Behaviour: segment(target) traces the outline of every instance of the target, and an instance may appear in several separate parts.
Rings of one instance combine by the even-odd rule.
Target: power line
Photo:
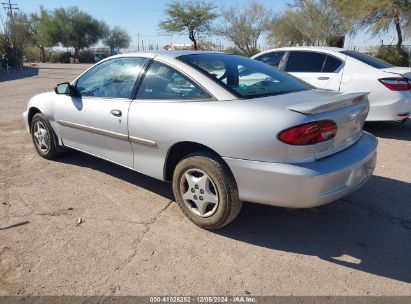
[[[6,12],[6,23],[5,27],[7,28],[9,26],[9,31],[8,37],[12,42],[14,39],[14,26],[13,11],[15,11],[19,10],[18,6],[16,3],[12,3],[11,0],[8,0],[8,2],[3,2],[1,3]],[[10,25],[9,25],[8,24],[10,20]]]
[[[8,0],[8,2],[2,2],[3,7],[6,11],[9,18],[13,19],[13,11],[19,10],[18,5],[15,3],[11,3],[11,0]]]

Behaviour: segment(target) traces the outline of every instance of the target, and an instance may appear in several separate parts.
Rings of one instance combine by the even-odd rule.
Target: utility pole
[[[9,28],[9,33],[10,37],[9,38],[11,42],[13,42],[14,34],[13,36],[14,24],[13,11],[15,11],[19,10],[18,5],[15,3],[11,3],[11,0],[8,0],[8,2],[3,2],[1,3],[6,12],[7,17],[9,20],[6,20],[6,27],[8,24]],[[10,20],[10,24],[8,21]]]
[[[6,16],[7,16],[6,22],[4,26],[4,28],[8,35],[9,44],[8,49],[10,48],[10,50],[6,51],[8,61],[9,59],[10,52],[15,53],[14,46],[15,39],[14,32],[14,14],[13,10],[14,11],[20,10],[19,9],[16,3],[12,3],[11,0],[7,0],[7,2],[3,2],[1,3],[6,12]],[[18,61],[21,68],[21,63],[19,59]],[[7,70],[8,68],[8,63],[7,65]]]
[[[138,32],[137,36],[138,34],[138,51],[140,51],[140,41],[139,37],[140,39],[140,35]]]
[[[7,12],[7,16],[13,21],[13,11],[18,10],[19,10],[18,5],[15,3],[11,3],[11,0],[8,0],[8,2],[2,2],[3,7],[6,11]]]

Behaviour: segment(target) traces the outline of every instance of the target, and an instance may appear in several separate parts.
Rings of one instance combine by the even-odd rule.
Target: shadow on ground
[[[21,70],[17,70],[9,71],[9,73],[5,72],[7,71],[0,70],[0,82],[4,82],[9,81],[36,76],[40,73],[39,72],[38,68],[31,67],[33,68],[25,68]]]
[[[134,171],[109,162],[86,154],[75,151],[71,151],[56,159],[56,161],[77,166],[90,168],[102,172],[130,183],[155,193],[169,200],[174,200],[174,198],[170,183],[164,182],[147,176]]]
[[[394,122],[366,122],[364,129],[378,137],[393,139],[411,141],[411,121],[409,118],[408,121],[404,123]]]
[[[316,256],[331,263],[405,282],[411,283],[411,265],[410,261],[411,243],[411,184],[383,177],[373,176],[365,186],[342,200],[317,208],[293,210],[249,203],[245,203],[240,215],[234,222],[220,230],[214,232],[229,238],[261,247],[293,253]],[[78,152],[73,151],[58,159],[59,162],[89,168],[100,171],[158,194],[170,200],[174,200],[170,184],[154,179],[119,166]]]
[[[326,261],[361,271],[405,282],[411,283],[411,265],[410,261],[411,243],[411,218],[410,213],[411,201],[405,197],[411,198],[411,184],[377,176],[373,176],[367,186],[342,200],[321,207],[310,209],[290,210],[254,204],[245,204],[238,218],[230,225],[216,232],[227,237],[255,245],[276,250],[314,256]],[[401,196],[405,196],[398,207],[396,201]],[[380,193],[368,193],[374,189],[381,189]],[[377,201],[377,196],[382,201]],[[401,218],[397,215],[402,213]]]

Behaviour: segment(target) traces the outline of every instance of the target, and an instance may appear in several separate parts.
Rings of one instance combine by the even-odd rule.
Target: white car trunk
[[[393,74],[400,75],[407,78],[411,80],[411,68],[405,67],[392,67],[390,68],[382,69],[382,71]]]

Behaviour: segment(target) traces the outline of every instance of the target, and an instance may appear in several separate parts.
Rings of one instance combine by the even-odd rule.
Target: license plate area
[[[376,159],[375,155],[370,159],[364,163],[360,166],[354,169],[353,170],[350,175],[347,182],[347,186],[352,187],[362,183],[365,180],[371,176],[374,170],[376,163]]]

